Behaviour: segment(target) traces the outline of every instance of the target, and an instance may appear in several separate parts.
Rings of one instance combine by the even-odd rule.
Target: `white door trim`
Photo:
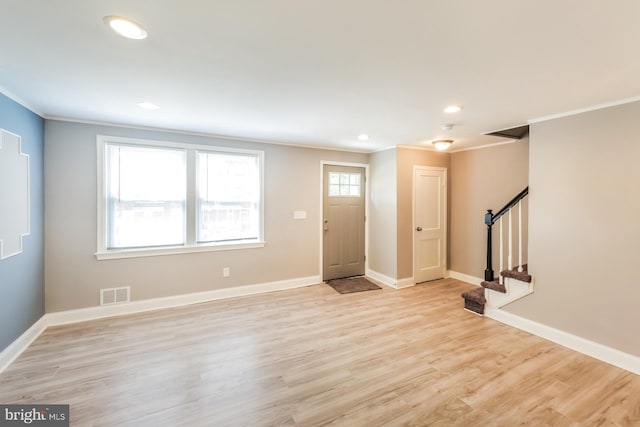
[[[448,261],[447,252],[448,244],[448,220],[447,222],[448,214],[448,169],[445,167],[439,167],[414,165],[412,179],[412,229],[413,277],[417,278],[416,270],[415,235],[414,231],[416,227],[415,218],[415,189],[416,185],[415,181],[416,171],[419,170],[440,171],[444,172],[444,189],[443,194],[444,212],[443,225],[444,229],[443,244],[444,245],[443,252],[443,278],[446,273]]]
[[[320,169],[319,180],[320,184],[319,201],[319,221],[318,225],[319,235],[319,275],[323,281],[323,238],[324,234],[323,223],[323,206],[324,184],[323,179],[324,165],[335,166],[357,167],[365,169],[365,245],[365,272],[368,271],[369,258],[368,255],[369,228],[369,165],[364,163],[355,163],[334,161],[322,160],[320,163]]]

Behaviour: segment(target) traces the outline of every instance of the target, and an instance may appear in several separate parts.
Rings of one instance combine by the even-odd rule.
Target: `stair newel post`
[[[487,226],[487,264],[484,276],[485,281],[494,281],[494,273],[492,269],[492,233],[493,217],[492,210],[487,210],[487,212],[485,215],[485,223]]]

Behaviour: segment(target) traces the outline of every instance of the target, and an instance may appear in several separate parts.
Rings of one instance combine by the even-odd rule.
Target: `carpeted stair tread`
[[[461,295],[464,299],[465,303],[465,309],[466,309],[480,315],[484,315],[484,305],[486,302],[484,295],[484,288],[480,287],[462,293]]]
[[[529,275],[527,269],[528,265],[524,263],[523,267],[523,271],[521,272],[518,271],[518,266],[514,267],[510,270],[505,270],[500,273],[502,277],[512,278],[523,282],[530,283],[533,277]]]
[[[498,279],[497,279],[493,281],[483,281],[481,284],[483,288],[489,289],[497,292],[506,293],[506,288],[504,284],[500,284]]]
[[[462,293],[461,296],[466,300],[470,300],[475,302],[479,304],[485,304],[486,300],[484,294],[484,288],[480,287]]]

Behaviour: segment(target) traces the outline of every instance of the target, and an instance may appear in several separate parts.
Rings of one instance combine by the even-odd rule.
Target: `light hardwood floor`
[[[401,290],[387,289],[347,295],[336,294],[328,285],[322,285],[51,328],[40,336],[0,377],[0,403],[69,403],[73,426],[306,426],[329,425],[356,426],[436,425],[485,426],[543,425],[640,426],[640,377],[494,321],[463,311],[460,293],[472,287],[450,278]]]

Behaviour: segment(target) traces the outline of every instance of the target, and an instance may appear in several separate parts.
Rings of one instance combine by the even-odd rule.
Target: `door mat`
[[[380,287],[366,279],[365,277],[361,276],[356,277],[328,280],[330,281],[325,282],[330,286],[336,291],[341,294],[345,294],[359,292],[382,289]]]

